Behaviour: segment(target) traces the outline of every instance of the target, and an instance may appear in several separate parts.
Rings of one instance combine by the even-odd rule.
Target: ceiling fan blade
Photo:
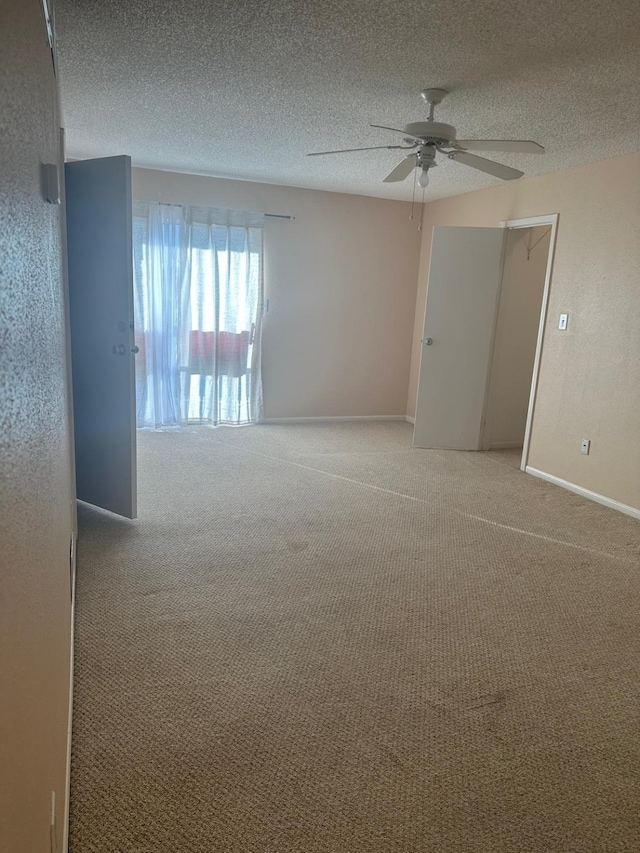
[[[408,146],[396,145],[383,145],[381,146],[377,146],[337,150],[318,152],[313,152],[306,155],[309,156],[319,156],[329,154],[346,153],[370,150],[385,149],[389,150],[394,149],[403,149]]]
[[[516,140],[475,140],[455,140],[455,146],[465,150],[474,151],[483,151],[530,154],[545,154],[545,148],[534,141]]]
[[[409,133],[406,133],[403,129],[394,128],[372,124],[373,125],[369,125],[374,128],[383,129],[402,134],[406,138],[413,139],[419,141],[419,137],[417,137]]]
[[[507,181],[522,177],[524,173],[521,171],[487,159],[464,151],[454,151],[447,154],[448,158]]]
[[[415,155],[409,155],[402,160],[384,179],[383,182],[398,182],[406,179],[416,166],[417,161]]]

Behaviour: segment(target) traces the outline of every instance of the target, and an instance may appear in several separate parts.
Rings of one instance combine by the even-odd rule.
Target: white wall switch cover
[[[587,455],[588,455],[590,450],[590,440],[588,439],[583,439],[581,443],[581,453]]]
[[[52,204],[60,204],[60,189],[58,167],[56,163],[41,163],[41,180],[43,197],[46,202]]]
[[[558,328],[561,330],[565,330],[567,329],[568,319],[568,314],[566,313],[561,313],[560,315]]]

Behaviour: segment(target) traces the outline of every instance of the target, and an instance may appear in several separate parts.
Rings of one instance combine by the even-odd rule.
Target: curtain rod
[[[295,219],[295,215],[288,215],[269,213],[265,213],[264,216],[269,218],[273,218],[291,221]],[[173,206],[182,208],[187,207],[187,205],[167,202],[156,202],[168,206]],[[144,204],[149,202],[144,201],[140,203]],[[139,202],[139,200],[134,200],[135,202]]]

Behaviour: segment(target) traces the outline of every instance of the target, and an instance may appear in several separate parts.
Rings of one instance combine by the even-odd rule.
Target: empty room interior
[[[456,4],[266,0],[1,0],[0,599],[0,853],[632,853],[640,847],[640,8],[631,0],[531,4],[516,0]]]

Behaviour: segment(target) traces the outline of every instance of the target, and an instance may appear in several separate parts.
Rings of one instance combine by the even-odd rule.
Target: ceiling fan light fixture
[[[429,166],[423,165],[417,180],[419,186],[424,189],[429,185]]]

